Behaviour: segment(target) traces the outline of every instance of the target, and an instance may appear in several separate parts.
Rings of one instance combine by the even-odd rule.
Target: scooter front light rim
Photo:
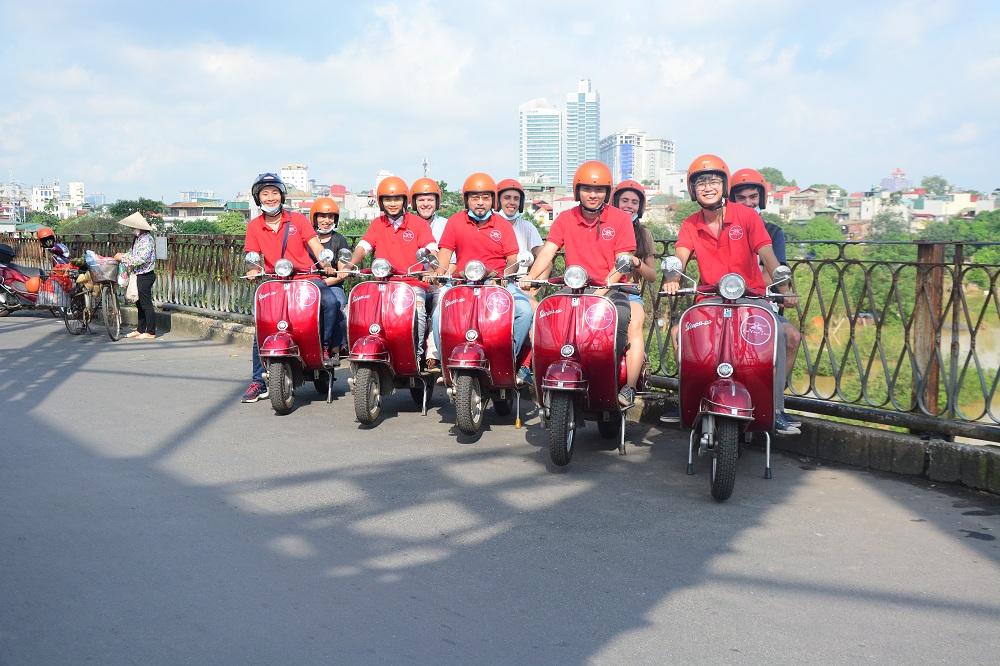
[[[746,288],[746,284],[743,278],[739,274],[731,273],[722,277],[718,284],[719,293],[724,298],[730,300],[735,300],[740,298],[744,295]]]
[[[578,265],[574,265],[567,268],[563,276],[564,284],[571,289],[579,289],[585,287],[588,281],[588,276],[584,268]]]
[[[294,269],[294,267],[291,261],[287,259],[280,259],[275,265],[275,273],[280,277],[287,277],[291,275]]]
[[[728,378],[732,376],[734,371],[734,367],[729,362],[723,362],[718,365],[717,369],[717,373],[719,377],[724,378]]]
[[[377,278],[386,278],[391,274],[392,268],[388,260],[380,258],[374,261],[371,266],[372,275]]]
[[[474,260],[467,263],[464,272],[465,279],[475,282],[484,279],[486,272],[486,268],[483,262],[476,260]]]

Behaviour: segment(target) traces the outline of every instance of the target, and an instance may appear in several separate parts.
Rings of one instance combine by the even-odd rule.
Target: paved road
[[[454,413],[437,398],[434,412],[421,418],[404,392],[389,398],[389,418],[374,430],[359,429],[348,397],[328,405],[303,388],[304,403],[288,417],[275,417],[267,404],[239,405],[250,363],[246,349],[167,336],[155,342],[111,342],[99,335],[73,339],[55,320],[19,314],[0,320],[0,390],[3,420],[0,447],[0,663],[496,663],[996,663],[1000,640],[1000,502],[986,496],[778,455],[772,482],[760,479],[761,455],[752,451],[742,461],[735,496],[722,506],[710,500],[703,466],[693,478],[684,474],[684,441],[679,433],[630,424],[631,451],[626,458],[602,449],[595,427],[588,427],[569,469],[550,468],[537,418],[521,431],[497,422],[479,441],[459,441],[449,428]]]

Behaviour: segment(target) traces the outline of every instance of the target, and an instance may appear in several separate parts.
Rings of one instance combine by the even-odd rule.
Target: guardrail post
[[[939,243],[918,243],[918,252],[913,319],[912,327],[915,364],[912,380],[915,400],[914,411],[925,413],[930,416],[935,416],[939,413],[938,402],[940,367],[939,355],[944,281],[944,245]]]

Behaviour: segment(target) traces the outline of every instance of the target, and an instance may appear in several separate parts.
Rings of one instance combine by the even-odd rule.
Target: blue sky
[[[720,154],[733,167],[774,165],[801,184],[834,182],[859,191],[901,166],[914,181],[937,173],[960,185],[988,191],[1000,185],[1000,4],[988,2],[921,2],[813,3],[773,2],[508,2],[480,8],[466,2],[346,3],[201,3],[27,2],[0,0],[0,57],[5,66],[0,108],[0,178],[26,183],[79,180],[112,199],[142,195],[174,201],[181,190],[212,189],[224,197],[246,190],[256,173],[300,161],[320,183],[339,182],[356,189],[369,188],[380,168],[413,180],[427,156],[432,175],[456,186],[472,171],[486,170],[498,178],[514,175],[517,167],[517,106],[539,96],[559,104],[581,76],[592,79],[602,98],[602,135],[633,126],[676,141],[679,169],[703,151]]]

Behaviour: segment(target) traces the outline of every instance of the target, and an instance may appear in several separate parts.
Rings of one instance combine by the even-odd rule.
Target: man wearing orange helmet
[[[376,189],[377,203],[383,214],[374,219],[354,250],[351,262],[358,265],[369,253],[374,253],[374,258],[384,258],[390,263],[394,274],[405,274],[415,262],[417,251],[424,248],[437,253],[438,247],[427,221],[418,215],[406,212],[409,190],[404,180],[395,176],[389,176],[380,181]],[[423,358],[424,342],[426,335],[426,296],[427,284],[421,280],[406,278],[404,279],[413,289],[416,300],[416,348],[418,358]],[[429,370],[435,364],[427,364]]]
[[[726,274],[732,272],[739,274],[750,288],[762,294],[766,288],[764,277],[758,267],[758,260],[763,263],[768,279],[780,264],[773,251],[771,239],[766,230],[762,219],[755,211],[743,205],[726,206],[726,199],[730,192],[731,178],[728,166],[719,156],[707,154],[695,159],[688,170],[688,193],[702,209],[682,221],[674,251],[684,269],[693,253],[698,261],[701,284],[716,284]],[[776,431],[780,434],[799,434],[799,430],[789,422],[783,411],[779,409],[775,419]],[[786,355],[789,336],[798,339],[798,334],[788,321],[779,316],[786,339]],[[670,276],[664,283],[664,292],[675,293],[679,287],[680,276]],[[678,338],[677,325],[670,330],[676,349]],[[786,304],[795,305],[795,297],[791,294],[785,298]],[[787,363],[785,382],[793,364]],[[780,286],[781,292],[788,293],[788,284]]]
[[[449,217],[441,241],[439,273],[444,273],[453,255],[456,259],[456,272],[461,273],[472,259],[481,261],[489,271],[501,276],[507,267],[517,262],[518,245],[513,228],[492,211],[496,204],[496,183],[488,174],[477,172],[469,176],[463,184],[462,193],[466,209]],[[532,310],[528,297],[513,281],[505,286],[514,298],[513,349],[516,357],[527,337],[531,326]],[[433,329],[437,344],[440,349],[440,307],[434,312]],[[519,380],[524,381],[525,373],[519,371]]]
[[[340,210],[338,205],[331,197],[318,197],[313,203],[310,209],[310,220],[317,234],[318,239],[323,248],[331,250],[334,256],[338,256],[341,249],[350,249],[350,245],[345,237],[337,232],[339,222]],[[336,315],[336,329],[337,333],[331,341],[331,346],[342,349],[346,338],[346,325],[345,308],[347,300],[342,284],[346,278],[346,274],[325,275],[323,281],[337,302]]]
[[[630,217],[610,204],[613,183],[610,168],[598,161],[588,161],[580,165],[575,174],[573,182],[574,197],[580,204],[560,214],[553,223],[545,243],[528,274],[528,280],[538,279],[551,265],[560,248],[564,248],[567,265],[580,265],[585,269],[591,280],[604,283],[610,278],[621,283],[622,277],[614,270],[618,255],[632,255],[637,247]],[[626,353],[627,382],[619,393],[618,400],[622,407],[629,407],[635,402],[635,387],[638,381],[644,359],[643,345],[626,347],[631,316],[631,308],[626,294],[616,289],[608,292],[607,296],[615,305],[618,317],[616,340],[619,355]]]
[[[525,192],[518,180],[512,178],[508,178],[500,181],[497,185],[497,213],[511,224],[514,230],[520,252],[531,252],[533,256],[537,257],[544,243],[538,230],[532,222],[523,215],[525,200]],[[537,289],[530,289],[527,293],[533,309],[538,305],[534,295]],[[529,267],[521,266],[518,270],[518,275],[526,275]],[[540,279],[548,276],[546,272]]]
[[[415,212],[429,224],[435,241],[439,243],[448,219],[438,214],[441,204],[442,192],[437,182],[427,177],[421,177],[414,181],[410,190],[410,203]],[[443,285],[432,284],[427,288],[426,307],[427,311],[433,315],[439,301],[447,290],[447,286]],[[429,369],[435,369],[438,364],[438,356],[436,336],[432,334],[427,337],[427,358],[426,362]],[[451,263],[452,268],[455,263],[454,256]]]

